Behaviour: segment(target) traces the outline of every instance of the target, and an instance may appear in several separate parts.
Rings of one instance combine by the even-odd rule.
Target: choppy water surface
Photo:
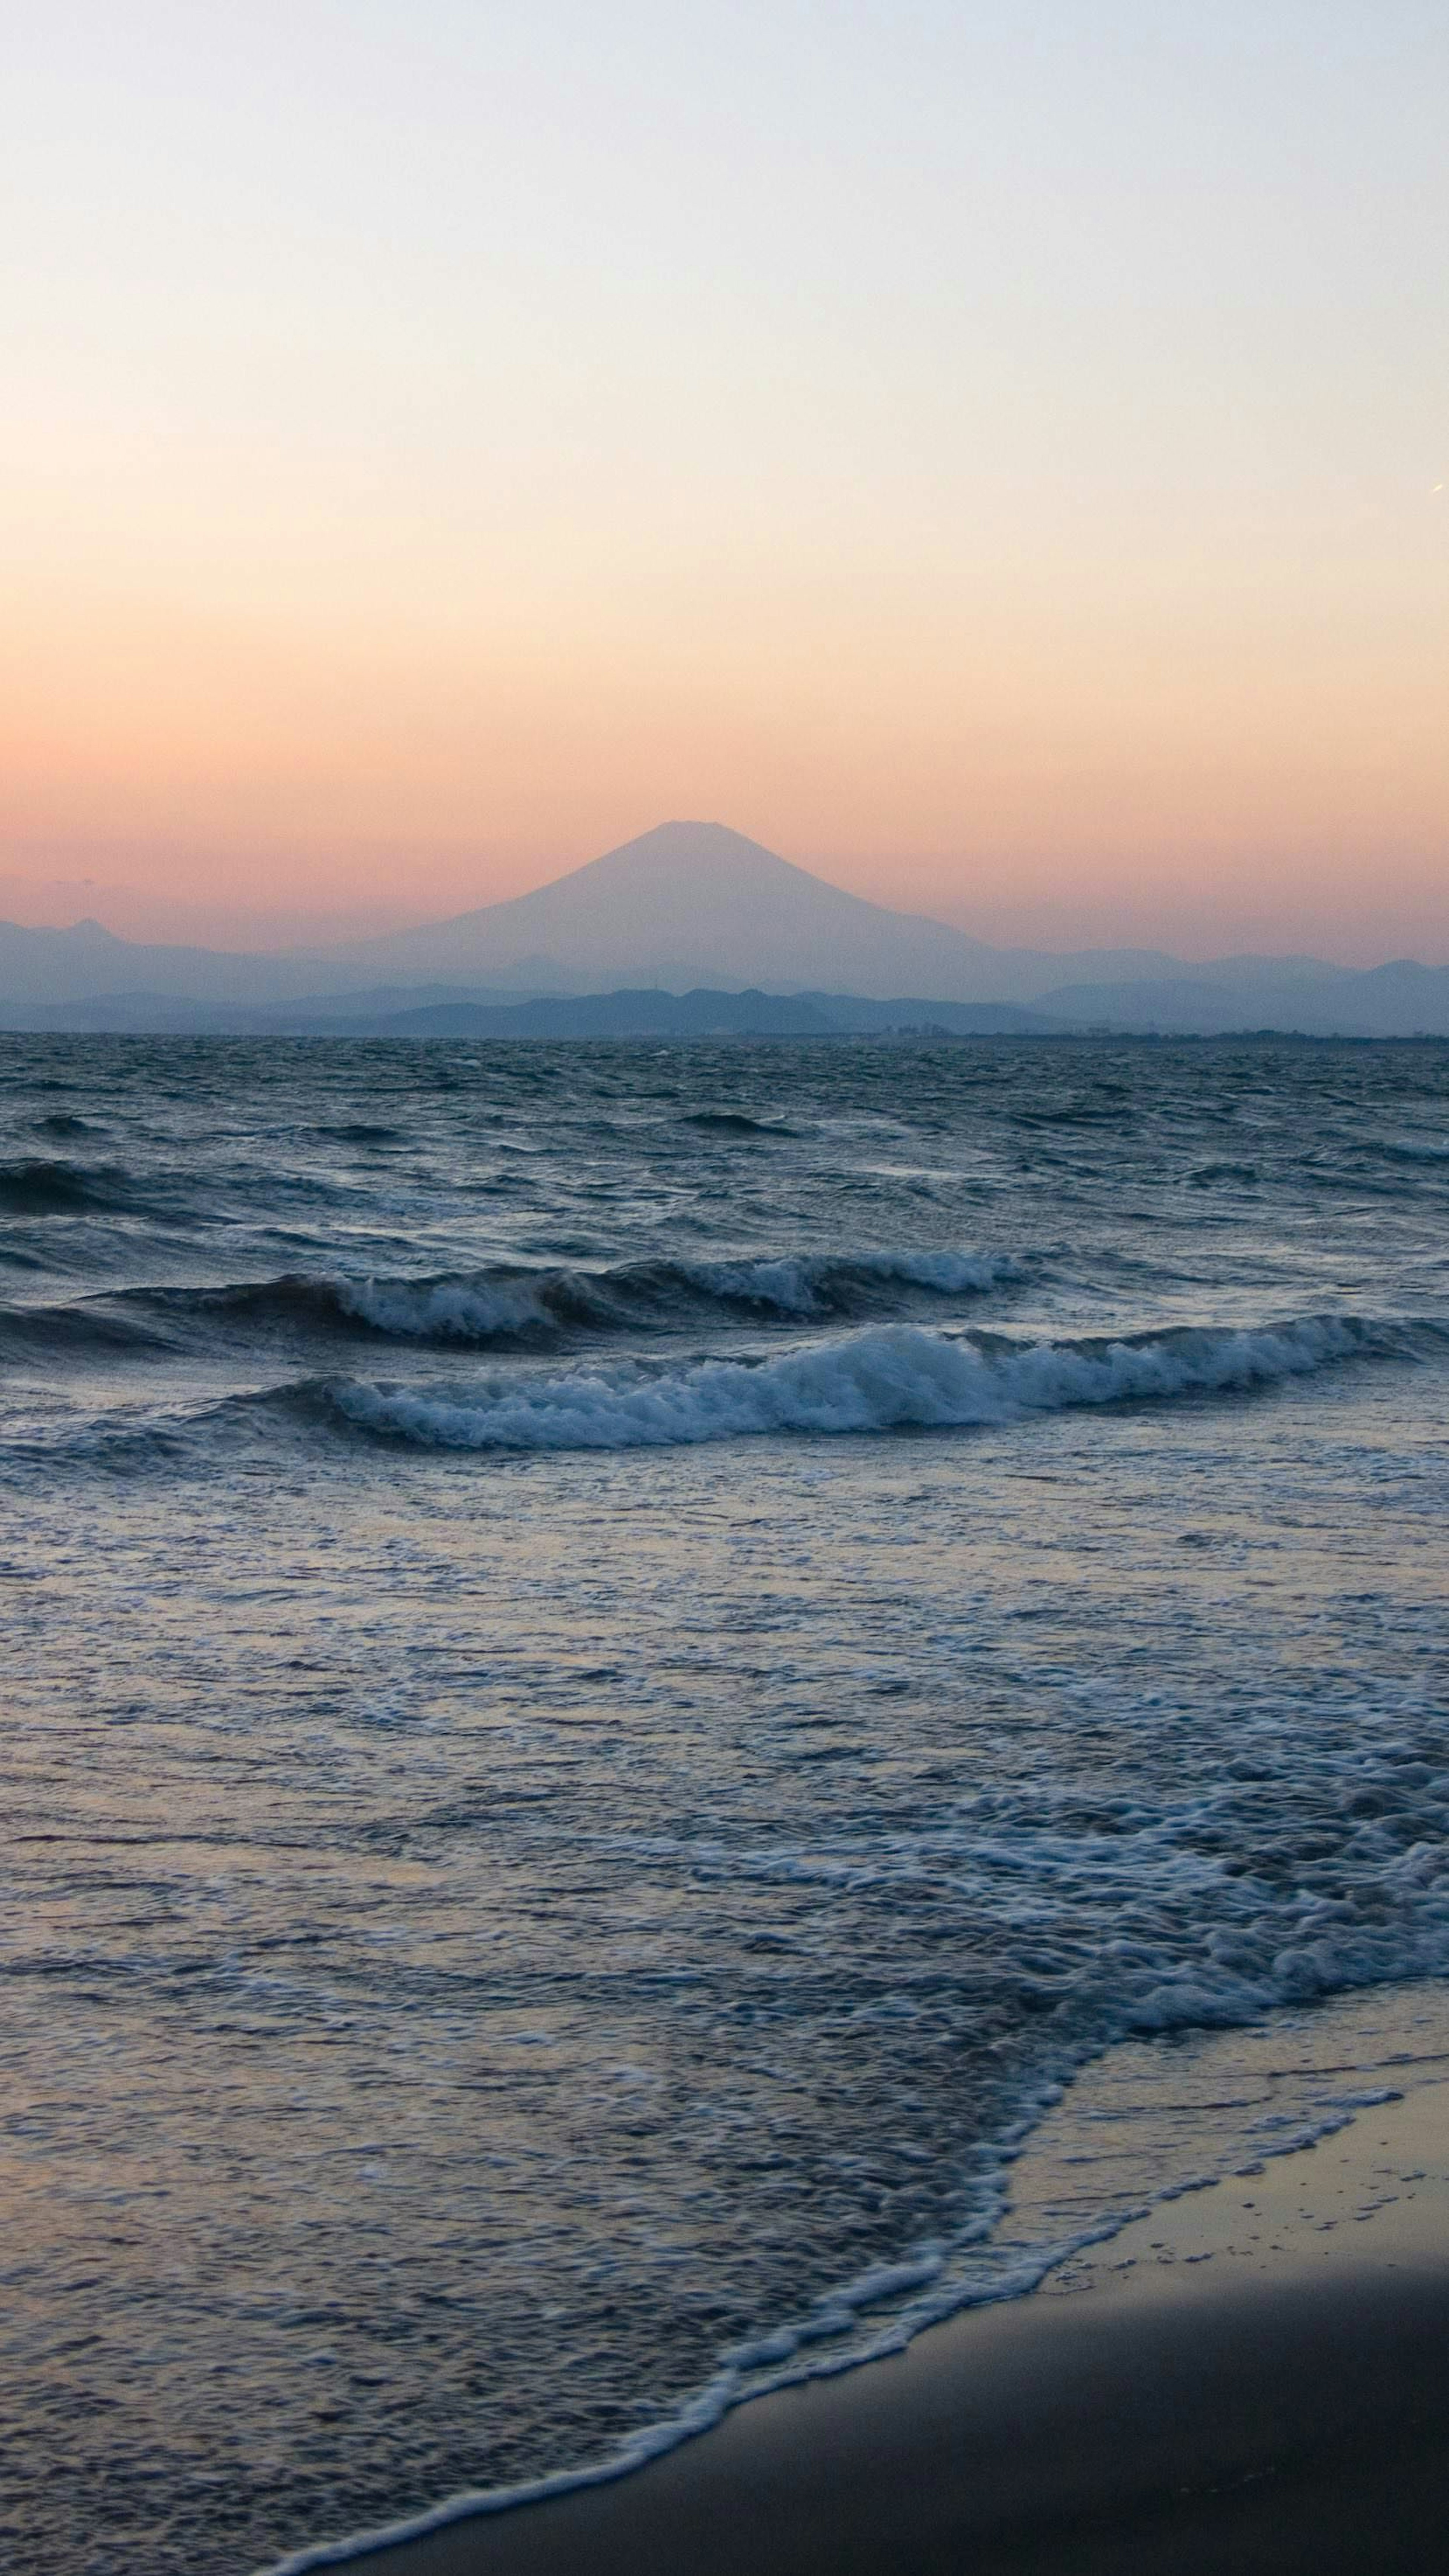
[[[1059,2083],[1112,2038],[1234,2021],[1349,1986],[1448,1969],[1449,1051],[1427,1047],[415,1047],[9,1039],[0,1058],[0,1551],[6,1762],[3,2066],[5,2553],[55,2576],[243,2575],[313,2541],[609,2456],[776,2373],[842,2359],[1045,2262],[1061,2237],[993,2234],[1012,2147]]]

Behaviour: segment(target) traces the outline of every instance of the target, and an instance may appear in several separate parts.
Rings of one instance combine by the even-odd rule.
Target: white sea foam
[[[1349,2126],[1360,2110],[1404,2098],[1399,2085],[1381,2085],[1332,2093],[1295,2121],[1251,2123],[1247,2132],[1258,2152],[1245,2164],[1228,2155],[1216,2169],[1152,2191],[1140,2200],[1122,2199],[1108,2213],[1035,2244],[998,2233],[1008,2205],[1005,2154],[984,2190],[980,2218],[953,2247],[933,2243],[906,2262],[873,2268],[821,2298],[807,2314],[725,2352],[711,2377],[684,2399],[675,2412],[641,2428],[614,2451],[582,2464],[490,2489],[466,2489],[382,2527],[304,2546],[264,2572],[264,2576],[317,2576],[320,2571],[365,2562],[377,2551],[430,2536],[449,2527],[616,2482],[711,2429],[743,2403],[898,2355],[925,2331],[970,2307],[1000,2304],[1028,2296],[1071,2259],[1114,2238],[1134,2221],[1190,2192],[1209,2189],[1229,2176],[1260,2173],[1268,2161],[1316,2146]],[[1044,2084],[1011,2136],[1023,2140],[1060,2096],[1060,2088]],[[873,2330],[861,2317],[883,2298],[892,2304],[885,2320]],[[839,2335],[852,2338],[843,2350],[820,2349]]]
[[[525,1277],[502,1277],[494,1280],[464,1278],[415,1281],[368,1278],[336,1282],[337,1303],[343,1312],[379,1331],[402,1338],[480,1340],[520,1335],[548,1324],[551,1319],[537,1288]]]
[[[1251,1387],[1314,1371],[1366,1348],[1366,1329],[1346,1319],[1291,1321],[1268,1331],[1182,1329],[1132,1341],[979,1346],[971,1341],[904,1325],[872,1328],[760,1362],[704,1360],[680,1370],[649,1370],[637,1364],[526,1375],[492,1373],[466,1392],[390,1388],[353,1382],[332,1389],[334,1404],[359,1425],[433,1445],[466,1449],[559,1450],[673,1446],[767,1434],[835,1435],[1004,1423],[1037,1412]]]
[[[475,1341],[523,1337],[567,1327],[618,1328],[686,1321],[711,1305],[790,1321],[877,1311],[893,1288],[944,1297],[983,1293],[1022,1275],[1009,1256],[940,1249],[762,1257],[735,1260],[638,1262],[591,1269],[495,1269],[457,1277],[338,1279],[331,1286],[341,1312],[395,1337]]]
[[[882,1251],[835,1257],[803,1256],[733,1262],[681,1263],[680,1277],[690,1285],[733,1302],[756,1303],[807,1316],[817,1314],[858,1285],[864,1287],[897,1284],[941,1295],[981,1292],[1020,1276],[1019,1265],[1007,1256],[940,1251]]]

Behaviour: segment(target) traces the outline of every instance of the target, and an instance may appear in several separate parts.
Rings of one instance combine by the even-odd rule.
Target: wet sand
[[[914,2576],[1334,2576],[1437,2576],[1449,2561],[1449,2081],[1444,2068],[1419,2068],[1404,2098],[1365,2111],[1321,2144],[1168,2204],[1066,2265],[1030,2297],[970,2312],[921,2336],[904,2354],[745,2405],[709,2433],[617,2481],[455,2524],[354,2560],[367,2576]]]

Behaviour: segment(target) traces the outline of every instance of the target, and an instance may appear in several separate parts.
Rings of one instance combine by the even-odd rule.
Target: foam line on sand
[[[1064,2266],[1033,2296],[971,2312],[923,2335],[903,2354],[742,2407],[711,2432],[624,2478],[370,2550],[350,2563],[370,2576],[782,2576],[1190,2576],[1439,2576],[1449,2509],[1449,2063],[1406,2050],[1399,2097],[1374,2103],[1320,2143],[1159,2206]],[[1232,2082],[1242,2036],[1211,2043]]]

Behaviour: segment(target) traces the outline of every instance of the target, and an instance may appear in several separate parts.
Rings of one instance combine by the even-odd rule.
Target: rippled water
[[[1449,1388],[1449,1051],[1427,1047],[425,1047],[9,1040],[0,1059],[0,1492],[9,1864],[3,1930],[4,2544],[18,2566],[242,2575],[312,2541],[610,2456],[775,2374],[860,2353],[958,2300],[1030,2277],[1061,2243],[993,2232],[1015,2142],[1058,2085],[1112,2038],[1247,2019],[1339,1988],[1449,1968],[1445,1398]]]

